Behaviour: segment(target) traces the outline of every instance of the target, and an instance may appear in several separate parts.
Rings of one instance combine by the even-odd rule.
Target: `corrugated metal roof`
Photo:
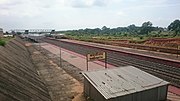
[[[126,66],[124,67],[120,67],[116,69],[101,70],[97,71],[85,72],[83,74],[86,79],[107,99],[114,98],[114,97],[121,96],[133,93],[138,92],[149,89],[169,84],[165,81],[152,75],[145,72],[139,69],[132,66]]]

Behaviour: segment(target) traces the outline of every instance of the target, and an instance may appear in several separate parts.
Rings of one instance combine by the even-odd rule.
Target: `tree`
[[[152,27],[153,24],[149,21],[148,22],[144,22],[142,25],[142,27]]]
[[[173,21],[168,27],[168,30],[171,31],[175,31],[176,36],[179,32],[180,34],[180,20],[176,19],[178,20]]]
[[[144,22],[142,25],[140,32],[140,34],[146,34],[150,33],[153,29],[152,25],[153,25],[149,20],[148,22]]]
[[[93,32],[97,35],[99,35],[101,33],[101,29],[100,28],[97,28],[93,29]]]
[[[107,28],[108,27],[104,26],[103,25],[102,30],[106,30]]]
[[[135,24],[131,24],[133,25],[129,25],[128,28],[131,29],[135,29],[136,28]]]
[[[137,33],[137,28],[133,23],[131,26],[130,24],[127,28],[129,29],[129,32],[133,34]]]
[[[105,26],[103,26],[102,29],[102,34],[109,34],[110,32],[110,28],[108,28]]]

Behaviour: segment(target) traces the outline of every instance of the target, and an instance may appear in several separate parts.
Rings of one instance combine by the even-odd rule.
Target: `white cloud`
[[[0,15],[13,16],[22,17],[26,16],[27,17],[32,17],[40,15],[47,9],[48,9],[57,3],[55,2],[54,2],[51,0],[1,0],[0,3],[0,13],[1,11]]]
[[[172,7],[179,6],[180,4],[180,2],[173,2],[174,1],[176,0],[172,0],[172,2],[171,1],[167,0],[144,0],[140,2],[137,2],[137,0],[129,0],[132,2],[129,3],[130,5],[122,9],[135,10],[140,10],[152,8],[163,8]]]
[[[115,1],[117,0],[0,0],[0,15],[7,16],[27,17],[34,17],[42,14],[47,11],[50,11],[52,9],[57,9],[72,8],[85,8],[98,7],[102,7],[107,5],[111,2]]]
[[[88,7],[92,5],[93,4],[93,0],[85,0],[87,1],[83,0],[71,0],[67,1],[68,6],[77,7],[77,8]]]
[[[121,16],[125,16],[126,15],[123,11],[119,11],[118,13],[117,11],[117,15]]]
[[[143,21],[152,20],[152,22],[156,20],[158,16],[167,19],[162,21],[155,21],[158,23],[162,22],[168,23],[175,18],[179,18],[179,14],[178,11],[180,6],[180,2],[177,0],[170,0],[172,1],[166,0],[0,0],[0,26],[5,26],[6,29],[14,27],[23,28],[29,28],[33,27],[34,28],[38,27],[43,28],[41,27],[49,28],[53,27],[58,29],[62,28],[66,29],[77,28],[81,27],[84,28],[89,26],[93,26],[93,27],[106,25],[109,26],[119,26],[123,25],[124,26],[128,25],[132,23],[141,25]],[[141,19],[142,16],[145,19]],[[164,23],[160,25],[165,25]]]
[[[5,4],[9,2],[9,0],[0,0],[0,5],[3,4]]]
[[[104,6],[108,5],[108,4],[110,1],[111,0],[95,0],[94,3],[94,5],[99,6]],[[111,1],[111,2],[112,2],[113,1]]]
[[[66,2],[64,3],[69,4],[67,5],[73,7],[77,8],[81,8],[92,7],[96,6],[101,7],[102,6],[106,6],[110,0],[66,0]]]

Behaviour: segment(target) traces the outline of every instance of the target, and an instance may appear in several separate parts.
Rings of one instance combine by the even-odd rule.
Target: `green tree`
[[[175,31],[176,36],[179,32],[180,34],[180,20],[176,19],[178,20],[173,21],[168,27],[168,30],[171,31]]]
[[[102,29],[102,34],[109,34],[110,32],[110,28],[108,28],[105,26],[103,26]]]
[[[140,34],[146,34],[150,33],[153,29],[152,25],[153,25],[149,20],[148,22],[144,22],[142,25],[140,32]]]
[[[137,32],[137,27],[133,24],[131,25],[130,25],[126,28],[130,29],[128,31],[132,34],[138,33]]]
[[[153,24],[149,21],[148,22],[144,22],[142,25],[142,27],[152,27]]]
[[[104,30],[108,29],[105,25],[104,27],[103,25],[102,30]]]

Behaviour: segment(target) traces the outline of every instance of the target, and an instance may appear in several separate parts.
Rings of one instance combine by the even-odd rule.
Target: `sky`
[[[167,27],[168,25],[176,19],[180,19],[180,0],[0,0],[0,28],[3,28],[4,30],[19,29],[44,29],[67,30],[77,29],[94,28],[101,28],[105,26],[112,28],[128,26],[129,25],[134,24],[138,26],[141,26],[143,22],[150,21],[153,23],[153,26]]]

